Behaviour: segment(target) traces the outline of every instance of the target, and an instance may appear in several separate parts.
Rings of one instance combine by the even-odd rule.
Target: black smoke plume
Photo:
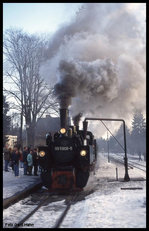
[[[85,3],[70,23],[63,25],[53,36],[50,40],[47,52],[48,56],[47,62],[42,66],[41,71],[42,75],[54,86],[56,96],[58,97],[61,108],[69,107],[72,117],[81,112],[86,115],[115,118],[122,118],[130,122],[132,118],[133,110],[138,108],[145,113],[146,103],[146,40],[145,17],[145,4],[141,3],[138,6],[133,3]]]

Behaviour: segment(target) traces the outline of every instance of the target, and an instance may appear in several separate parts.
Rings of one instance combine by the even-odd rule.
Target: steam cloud
[[[89,102],[93,103],[92,100],[99,99],[99,103],[103,101],[110,101],[117,96],[117,75],[115,67],[113,63],[109,60],[98,60],[91,62],[77,62],[71,61],[73,62],[61,61],[59,68],[60,81],[55,86],[55,92],[59,99],[62,108],[67,108],[71,103],[71,97],[77,97],[81,99],[85,96],[84,102],[88,105]]]
[[[41,72],[46,78],[46,80],[53,83],[56,95],[60,101],[60,107],[70,107],[71,114],[74,116],[81,112],[88,116],[93,116],[115,118],[122,118],[128,121],[130,120],[134,109],[139,109],[144,112],[146,105],[145,99],[146,75],[146,65],[145,26],[145,18],[139,18],[140,14],[135,14],[132,10],[136,3],[85,3],[70,23],[61,27],[54,35],[50,41],[47,53],[47,62],[41,67]],[[139,8],[143,6],[140,2]]]

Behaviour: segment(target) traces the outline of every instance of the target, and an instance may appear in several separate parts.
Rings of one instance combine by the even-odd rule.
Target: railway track
[[[138,166],[146,168],[146,166],[144,164],[138,163],[134,161],[128,160],[129,163],[131,164],[131,163],[135,165],[139,165]]]
[[[56,228],[60,227],[60,226],[69,210],[71,206],[72,205],[78,201],[86,199],[85,198],[85,196],[93,192],[93,190],[89,190],[91,191],[85,191],[72,193],[68,195],[57,195],[57,199],[54,199],[56,194],[51,192],[46,193],[46,194],[32,210],[25,215],[24,216],[22,219],[17,222],[14,222],[14,224],[12,228],[19,228],[24,227],[25,222],[30,218],[43,206],[49,206],[52,202],[56,202],[60,200],[60,201],[66,200],[62,203],[64,203],[64,208],[62,212],[58,217],[55,223],[52,228]],[[50,226],[49,228],[51,228]],[[55,215],[56,217],[56,214]]]
[[[66,200],[66,207],[62,213],[57,220],[55,224],[52,228],[59,228],[64,219],[67,214],[68,210],[70,209],[71,205],[77,202],[79,198],[80,195],[78,194],[80,193],[76,193],[73,195],[72,196],[67,202]]]
[[[132,161],[128,160],[128,167],[132,169],[135,168],[140,170],[144,172],[146,172],[146,166],[142,164]],[[118,157],[116,157],[110,156],[110,160],[112,160],[121,164],[124,164],[124,160],[122,158]]]
[[[25,215],[23,215],[22,219],[15,223],[15,225],[11,228],[19,228],[24,227],[25,222],[29,220],[42,206],[48,207],[51,203],[56,202],[59,200],[61,204],[61,200],[62,200],[62,204],[58,208],[58,212],[56,212],[55,211],[53,219],[55,216],[56,220],[54,218],[52,222],[51,220],[49,226],[48,228],[60,228],[65,218],[68,213],[71,206],[81,200],[84,200],[86,196],[94,192],[94,190],[89,190],[91,191],[85,191],[74,193],[72,193],[68,195],[61,196],[61,198],[58,194],[56,200],[53,200],[55,193],[49,192],[46,191],[46,195],[41,195],[39,192],[40,198],[40,199],[34,208],[31,207],[30,212],[29,212]],[[112,157],[110,158],[114,160],[112,161],[116,161],[123,165],[124,163],[123,159],[117,158]],[[40,210],[37,216],[38,218],[42,212],[41,212]],[[52,204],[51,207],[55,206],[56,205]],[[62,212],[61,210],[62,208]],[[54,222],[54,226],[53,224]],[[22,211],[22,208],[21,209]]]
[[[146,172],[146,169],[141,168],[133,164],[129,164],[128,162],[128,167],[135,168],[136,168],[144,172]]]
[[[20,220],[22,221],[20,221],[14,225],[14,228],[18,228],[22,226],[23,226],[24,222],[30,218],[38,209],[39,211],[39,208],[45,204],[48,200],[50,196],[49,194],[48,196],[43,199],[35,208],[22,219]]]

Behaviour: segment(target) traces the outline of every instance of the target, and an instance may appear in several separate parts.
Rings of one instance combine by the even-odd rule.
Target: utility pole
[[[123,121],[123,125],[124,137],[124,146],[125,154],[124,158],[125,172],[124,181],[129,181],[130,180],[128,172],[128,162],[127,153],[126,140],[126,136],[125,125],[125,121]]]

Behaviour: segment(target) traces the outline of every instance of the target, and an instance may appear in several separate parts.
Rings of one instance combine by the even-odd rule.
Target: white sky
[[[18,27],[23,29],[27,32],[32,33],[52,33],[56,31],[60,25],[64,23],[65,22],[69,22],[71,19],[75,14],[78,9],[82,4],[83,3],[3,3],[3,30],[4,30],[10,27]],[[131,12],[140,15],[140,17],[144,17],[145,11],[146,3],[129,3],[128,8]]]
[[[4,30],[10,27],[17,27],[21,28],[25,31],[31,33],[51,33],[55,32],[62,23],[67,22],[73,17],[78,9],[81,5],[83,3],[4,3],[3,6],[3,30]]]

